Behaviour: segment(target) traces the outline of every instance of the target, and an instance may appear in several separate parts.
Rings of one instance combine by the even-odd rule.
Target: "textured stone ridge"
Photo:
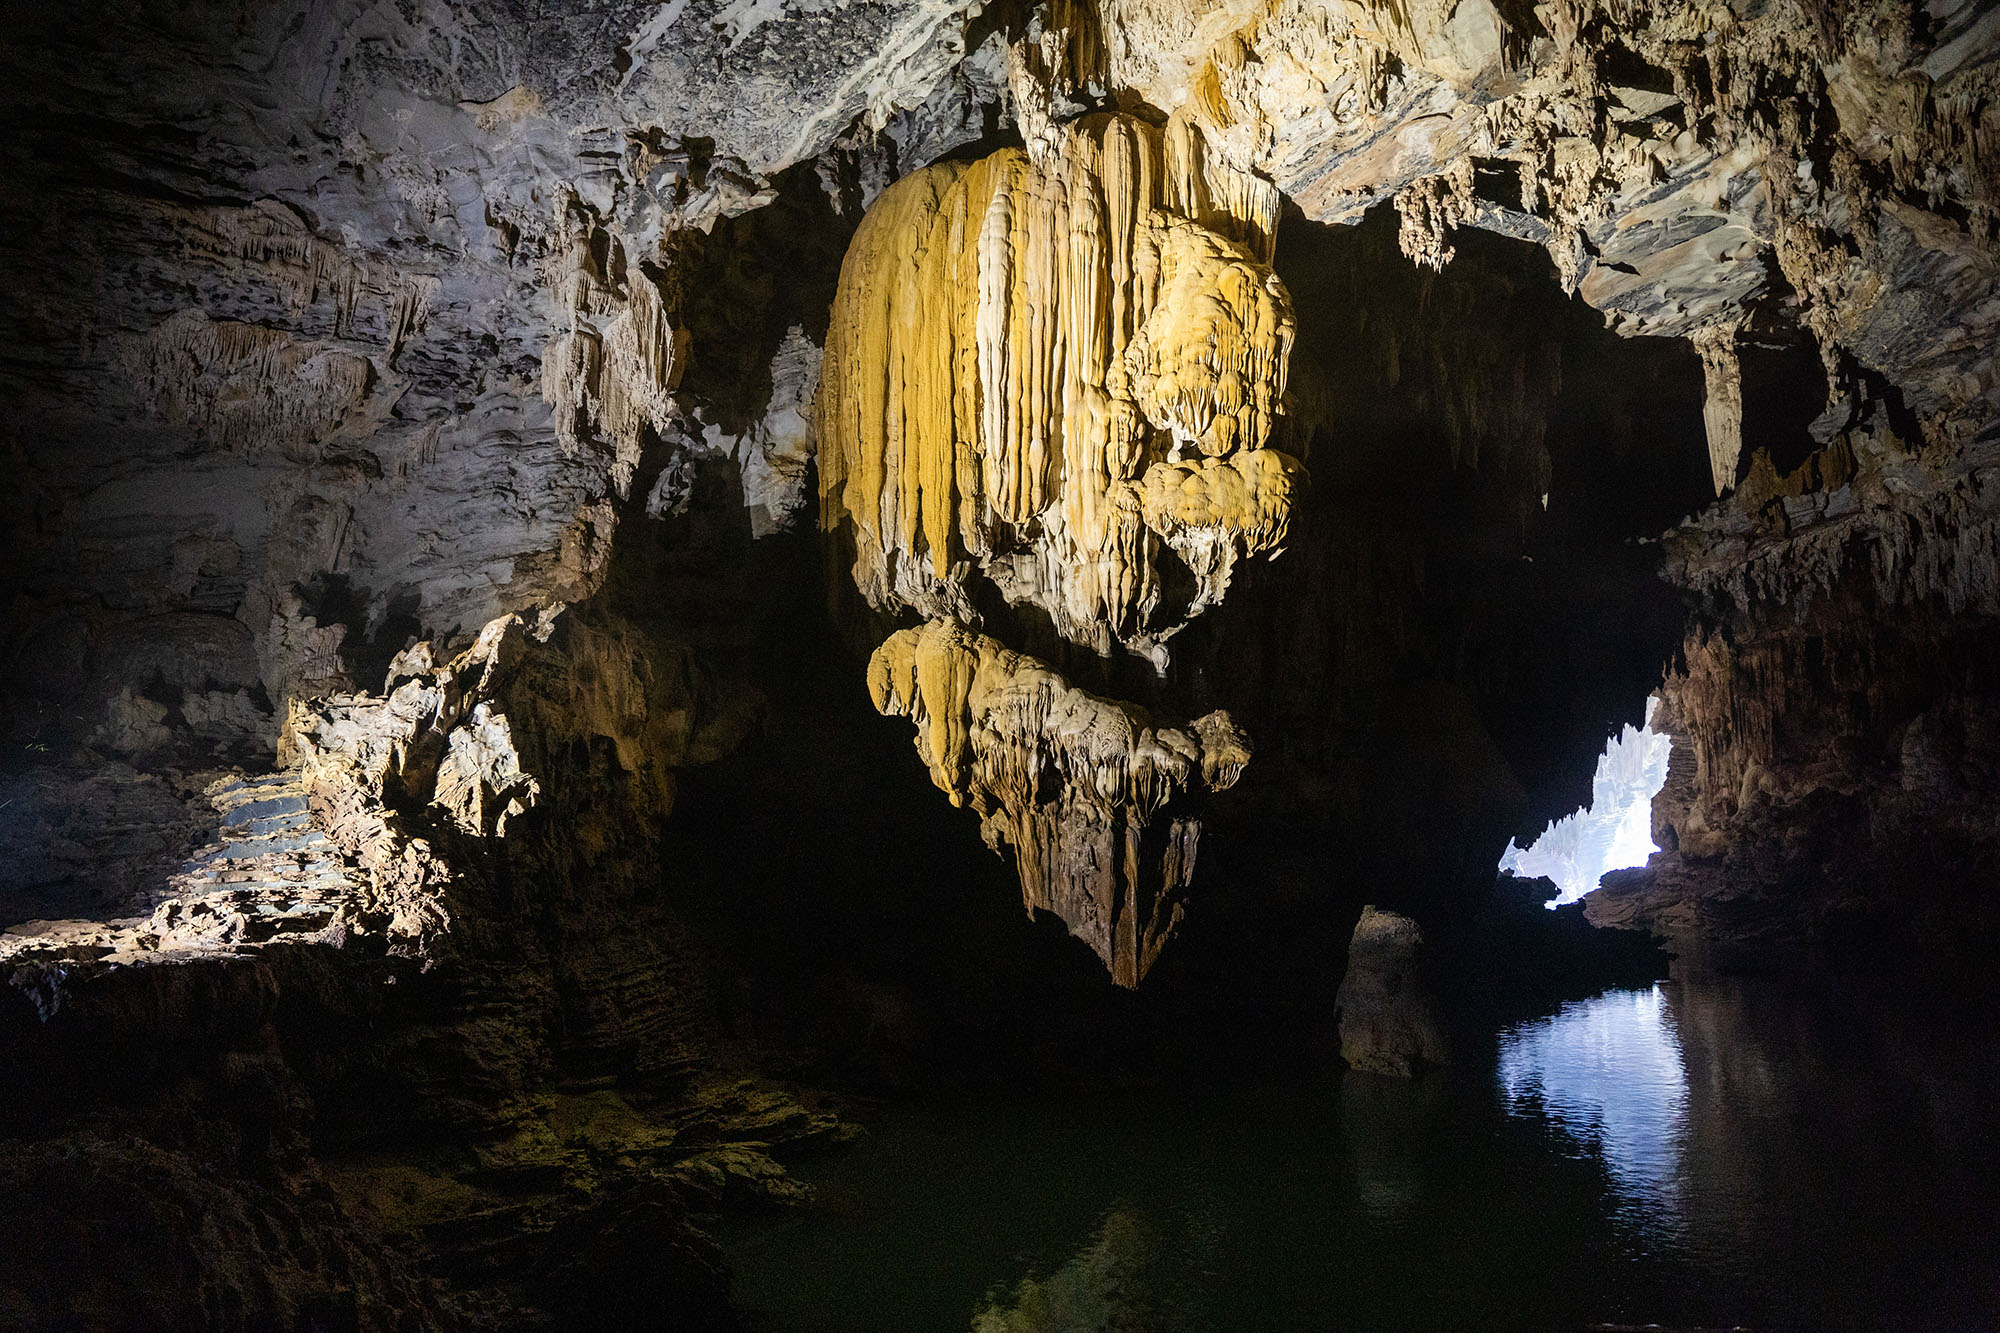
[[[277,773],[216,779],[205,794],[220,820],[215,843],[203,848],[147,900],[122,904],[128,913],[105,920],[34,921],[12,925],[0,938],[0,969],[46,1013],[58,1005],[69,971],[242,955],[275,943],[312,943],[428,958],[451,928],[453,870],[416,828],[434,822],[473,838],[504,837],[509,819],[535,806],[541,784],[522,768],[500,697],[518,670],[529,632],[518,616],[493,621],[464,653],[437,667],[424,643],[399,657],[385,695],[343,694],[291,704]]]
[[[1710,361],[1717,474],[1732,455],[1729,348],[1749,312],[1781,306],[1820,343],[1839,398],[1858,365],[1897,381],[1919,415],[1977,426],[2000,405],[2000,372],[1985,353],[1994,332],[1995,131],[2000,124],[1993,57],[2000,28],[1975,0],[1723,5],[1575,0],[1529,8],[1465,0],[1238,3],[1233,0],[1102,0],[1108,84],[1192,119],[1227,162],[1270,179],[1311,218],[1347,222],[1386,199],[1404,213],[1404,249],[1419,262],[1446,263],[1453,227],[1486,226],[1544,244],[1564,281],[1622,333],[1695,338]]]
[[[1140,709],[1078,691],[1044,665],[950,622],[936,621],[891,635],[869,662],[869,687],[878,711],[912,718],[918,748],[936,785],[957,804],[977,810],[988,845],[1013,849],[1027,908],[1053,911],[1099,954],[1117,984],[1133,988],[1141,981],[1183,916],[1182,895],[1192,877],[1201,828],[1189,797],[1232,786],[1250,757],[1247,742],[1223,712],[1211,713],[1183,729],[1152,727]]]
[[[996,1082],[1160,1040],[1180,1048],[1325,1020],[1359,884],[1448,944],[1525,802],[1537,827],[1589,771],[1556,752],[1657,687],[1671,749],[1652,862],[1590,898],[1592,920],[1652,927],[1694,960],[1770,965],[1795,946],[1911,944],[1927,969],[1954,947],[1984,979],[2000,911],[2000,16],[1986,0],[339,0],[69,0],[14,7],[0,52],[0,450],[11,482],[0,498],[0,906],[0,1039],[0,1271],[0,1323],[444,1327],[723,1324],[727,1279],[683,1216],[703,1200],[785,1198],[781,1145],[831,1136],[820,1114],[736,1077],[760,1067],[895,1086],[942,1055]],[[850,783],[895,725],[861,707],[855,646],[878,706],[910,720],[928,773],[1126,988],[1140,983],[1181,921],[1203,832],[1232,889],[1142,1004],[1102,983],[1079,950],[937,888],[992,866],[910,766]],[[1435,1052],[1406,984],[1415,927],[1375,913],[1353,939],[1343,1011],[1354,1063],[1405,1068]],[[830,535],[758,542],[818,501]]]
[[[1106,654],[1120,644],[1165,666],[1167,639],[1226,590],[1235,559],[1279,549],[1301,468],[1263,445],[1281,412],[1294,327],[1288,296],[1269,268],[1279,199],[1266,182],[1217,164],[1185,119],[1160,128],[1121,114],[1048,128],[1039,161],[1017,150],[920,170],[886,190],[858,229],[841,274],[816,408],[824,524],[853,526],[856,581],[872,605],[978,622],[970,580],[989,578],[1010,601],[1042,607],[1065,637]],[[1178,551],[1197,577],[1192,599],[1175,600],[1155,564],[1163,542]]]
[[[1614,874],[1584,903],[1595,924],[1652,928],[1692,966],[1751,967],[1823,952],[1869,954],[1909,945],[1952,960],[2000,927],[1988,887],[2000,868],[2000,775],[1990,758],[2000,737],[1995,668],[2000,661],[2000,443],[1988,437],[1963,447],[1911,450],[1877,409],[1794,471],[1781,475],[1761,456],[1729,500],[1667,536],[1668,575],[1700,599],[1700,610],[1663,685],[1660,729],[1673,736],[1667,781],[1653,805],[1654,838],[1662,850],[1643,868]]]

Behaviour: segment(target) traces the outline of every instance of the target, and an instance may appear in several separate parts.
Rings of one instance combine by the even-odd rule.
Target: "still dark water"
[[[2000,1088],[1991,1033],[1943,1037],[1936,1021],[1879,1002],[1814,1000],[1745,985],[1667,985],[1611,991],[1506,1031],[1449,1075],[1414,1084],[1349,1073],[1306,1086],[1209,1086],[1134,1097],[905,1108],[884,1114],[855,1149],[796,1171],[820,1190],[819,1206],[725,1236],[751,1326],[771,1330],[1043,1330],[1582,1329],[1599,1324],[1927,1330],[2000,1328]]]

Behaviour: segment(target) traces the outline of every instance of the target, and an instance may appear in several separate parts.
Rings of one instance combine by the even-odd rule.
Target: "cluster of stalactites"
[[[221,447],[241,452],[268,450],[302,461],[317,461],[322,447],[366,397],[375,375],[370,359],[334,342],[309,340],[261,325],[209,319],[201,310],[180,310],[132,345],[133,382],[168,422],[193,427]]]
[[[1700,357],[1704,373],[1704,418],[1714,489],[1718,497],[1735,484],[1742,447],[1742,377],[1734,323],[1701,329],[1691,339]]]
[[[659,279],[643,263],[629,262],[623,242],[604,228],[588,205],[568,194],[558,204],[558,223],[563,238],[545,275],[546,284],[567,317],[570,329],[551,338],[543,357],[543,397],[552,407],[557,434],[567,449],[582,448],[585,431],[593,432],[611,451],[611,479],[620,497],[628,493],[646,430],[665,431],[677,416],[672,394],[685,367],[689,339],[685,330],[674,328]]]
[[[1062,127],[1040,167],[1018,150],[920,170],[884,192],[858,229],[841,272],[817,401],[823,521],[854,524],[857,582],[872,604],[970,619],[966,580],[977,568],[1010,599],[1041,605],[1064,636],[1107,653],[1119,642],[1164,664],[1164,640],[1222,593],[1235,558],[1279,549],[1300,468],[1262,448],[1281,410],[1294,325],[1287,292],[1269,268],[1280,198],[1268,183],[1217,164],[1185,118],[1160,128],[1124,115],[1098,115]],[[1161,542],[1230,551],[1206,562],[1196,602],[1164,609],[1155,561]]]
[[[977,810],[989,845],[1013,848],[1027,907],[1053,911],[1098,952],[1119,985],[1136,986],[1181,917],[1180,897],[1192,876],[1199,826],[1183,798],[1232,786],[1249,758],[1247,743],[1224,712],[1211,713],[1182,729],[1151,726],[1141,710],[1076,689],[1044,664],[942,619],[893,634],[870,659],[869,688],[879,712],[910,717],[917,727],[916,745],[935,782],[957,804]]]

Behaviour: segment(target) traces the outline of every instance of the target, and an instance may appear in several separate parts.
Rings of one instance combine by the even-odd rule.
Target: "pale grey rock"
[[[593,439],[567,446],[540,395],[541,363],[563,309],[548,287],[564,191],[592,206],[639,261],[675,227],[702,226],[774,198],[770,177],[846,139],[898,171],[991,129],[995,45],[966,58],[962,32],[976,5],[925,0],[865,4],[673,3],[523,10],[506,4],[329,0],[301,11],[225,1],[171,13],[113,0],[25,14],[0,62],[14,189],[0,205],[7,287],[0,295],[0,386],[16,409],[4,442],[30,479],[3,507],[22,540],[10,582],[47,599],[38,615],[69,616],[77,605],[112,605],[139,623],[190,613],[235,621],[250,633],[268,706],[348,685],[357,666],[374,670],[412,629],[465,636],[502,611],[587,592],[598,572],[630,452]],[[812,371],[791,344],[771,425],[738,441],[760,525],[786,523],[799,507],[798,416]],[[99,108],[94,122],[48,116],[50,107]],[[123,679],[80,705],[100,712]]]

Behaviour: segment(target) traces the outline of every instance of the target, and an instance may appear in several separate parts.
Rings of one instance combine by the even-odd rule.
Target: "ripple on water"
[[[1502,1035],[1496,1073],[1507,1108],[1515,1114],[1540,1112],[1581,1144],[1600,1153],[1613,1183],[1639,1215],[1665,1225],[1678,1221],[1681,1212],[1680,1157],[1686,1129],[1689,1093],[1682,1051],[1671,1021],[1670,1000],[1664,985],[1644,990],[1616,990],[1566,1005],[1554,1016],[1516,1026]]]

